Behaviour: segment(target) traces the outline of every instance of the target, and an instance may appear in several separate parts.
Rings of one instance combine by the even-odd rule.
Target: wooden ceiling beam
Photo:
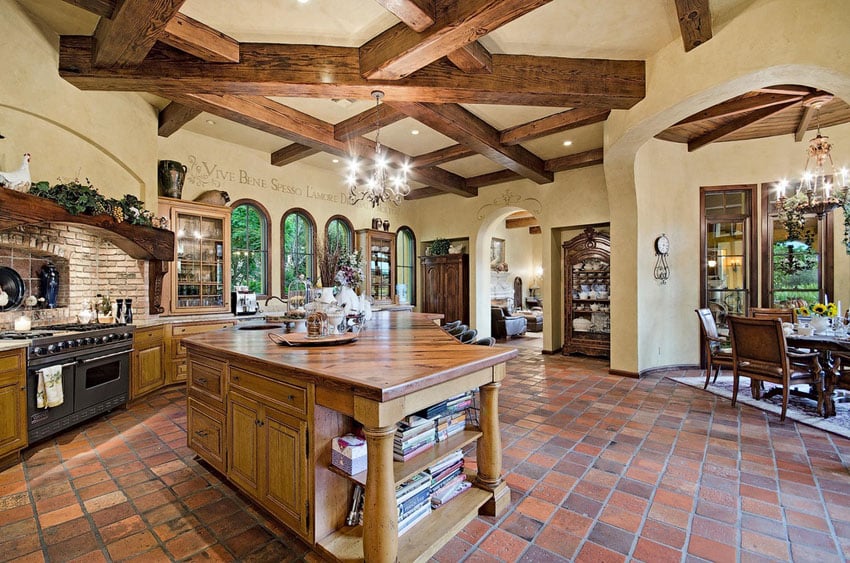
[[[492,73],[492,55],[480,42],[476,41],[464,46],[452,52],[447,55],[448,60],[459,69],[467,73]]]
[[[408,27],[417,32],[423,32],[435,23],[435,11],[434,0],[376,0],[376,2],[392,13]]]
[[[389,104],[411,117],[490,159],[502,166],[540,184],[552,182],[553,174],[545,170],[543,160],[521,146],[502,146],[499,141],[499,132],[494,128],[461,106],[454,104],[438,104],[399,102],[389,102]]]
[[[523,228],[527,227],[536,226],[540,224],[537,218],[532,216],[533,217],[511,218],[507,218],[505,221],[505,227],[509,229],[514,228]]]
[[[95,40],[85,36],[60,36],[59,75],[82,90],[185,92],[219,94],[364,99],[372,99],[371,92],[377,88],[385,92],[385,101],[432,101],[438,103],[476,103],[529,105],[563,107],[602,107],[627,110],[645,97],[645,65],[643,61],[579,59],[517,55],[493,55],[493,72],[489,74],[466,74],[444,59],[418,71],[415,75],[399,81],[367,81],[357,74],[357,49],[310,45],[240,44],[240,62],[213,65],[166,46],[156,45],[145,61],[132,68],[100,69],[91,64]]]
[[[142,62],[162,34],[170,20],[175,17],[185,0],[124,0],[117,4],[111,19],[101,18],[94,32],[95,44],[92,61],[94,66],[102,68],[107,67],[121,67],[134,66]]]
[[[768,93],[804,96],[811,93],[813,89],[808,87],[797,85],[777,85],[773,86],[756,89],[757,92]]]
[[[709,5],[709,0],[675,0],[679,23],[685,51],[689,51],[711,39],[712,35],[711,16]]]
[[[158,113],[158,135],[162,137],[168,137],[172,134],[177,131],[201,113],[200,109],[189,107],[175,102],[171,102]]]
[[[563,131],[588,125],[606,120],[611,110],[602,110],[594,108],[577,108],[562,112],[502,131],[500,135],[500,142],[505,145],[516,145],[523,142],[558,133]]]
[[[446,192],[437,189],[432,187],[425,187],[413,190],[404,198],[407,200],[417,200],[440,195],[444,195]]]
[[[334,138],[339,141],[344,141],[356,137],[361,136],[376,130],[378,126],[383,127],[394,123],[406,117],[404,113],[398,111],[385,104],[380,104],[355,116],[338,123],[334,127]]]
[[[818,109],[812,106],[804,106],[803,112],[796,128],[794,136],[795,142],[801,142],[803,139],[809,127],[812,118]]]
[[[494,172],[480,175],[468,178],[466,182],[468,186],[479,188],[504,183],[509,181],[520,180],[524,178],[517,173],[510,170],[501,170]]]
[[[78,7],[98,16],[111,19],[115,9],[116,0],[63,0],[67,3]]]
[[[275,151],[270,156],[270,164],[276,166],[284,166],[321,152],[318,148],[296,143],[291,144]]]
[[[443,0],[436,5],[435,23],[419,33],[402,22],[396,25],[361,46],[359,65],[361,75],[367,79],[396,80],[405,77],[472,42],[507,23],[546,4],[552,0]]]
[[[688,141],[688,151],[691,152],[727,136],[744,127],[754,124],[797,104],[799,101],[790,101],[783,104],[766,107],[746,114],[715,129]]]
[[[748,97],[730,100],[705,109],[678,122],[673,127],[707,120],[733,116],[772,106],[786,103],[792,101],[801,101],[802,95],[792,95],[784,94],[766,93]]]
[[[555,172],[559,172],[597,165],[603,164],[603,148],[598,148],[562,157],[554,158],[546,161],[546,169]]]
[[[462,145],[458,144],[451,146],[414,157],[411,163],[411,167],[414,168],[433,166],[479,154],[474,151]]]
[[[163,33],[159,37],[159,41],[193,55],[207,62],[239,62],[239,45],[236,40],[200,22],[179,13],[168,22]]]

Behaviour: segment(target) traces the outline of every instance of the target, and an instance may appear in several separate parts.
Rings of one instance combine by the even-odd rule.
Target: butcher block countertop
[[[269,332],[281,332],[282,329],[264,330],[241,330],[237,327],[192,336],[182,340],[190,352],[195,349],[202,353],[226,356],[263,364],[273,368],[282,368],[289,377],[295,376],[312,382],[319,386],[347,392],[378,402],[386,402],[507,361],[517,356],[517,349],[497,346],[493,347],[463,344],[434,324],[432,315],[411,312],[388,315],[376,315],[360,333],[357,341],[335,346],[292,347],[273,343],[267,336]]]

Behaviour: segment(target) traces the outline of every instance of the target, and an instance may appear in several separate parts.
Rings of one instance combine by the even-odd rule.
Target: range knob
[[[32,350],[32,354],[38,356],[43,356],[47,353],[45,349],[41,347],[34,347]]]
[[[67,341],[67,345],[68,349],[75,348],[79,345],[79,341],[74,339],[72,339]]]
[[[48,354],[52,354],[58,351],[55,344],[50,344],[47,346],[46,353]]]
[[[85,337],[83,340],[84,345],[91,345],[95,343],[94,339],[91,337]]]
[[[84,339],[82,338],[77,338],[75,341],[75,346],[79,347],[84,345]]]
[[[126,332],[121,335],[121,339],[126,340],[132,339],[132,334]]]
[[[59,352],[63,351],[66,347],[66,342],[62,341],[55,343],[55,349],[58,353]]]

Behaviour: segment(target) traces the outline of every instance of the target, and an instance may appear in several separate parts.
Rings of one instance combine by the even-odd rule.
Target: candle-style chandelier
[[[799,240],[806,215],[815,215],[819,220],[838,207],[845,208],[850,201],[850,190],[847,183],[848,173],[847,169],[836,170],[831,154],[832,147],[828,136],[821,135],[819,119],[819,110],[824,101],[820,100],[810,105],[816,109],[817,135],[809,141],[805,171],[793,194],[787,197],[786,193],[790,184],[786,179],[777,184],[778,196],[776,202],[776,210],[788,233],[789,240]]]
[[[347,180],[349,188],[349,202],[355,204],[365,199],[371,202],[373,208],[388,200],[397,206],[403,198],[410,193],[407,177],[410,167],[407,162],[395,163],[388,159],[380,142],[380,111],[381,101],[384,96],[384,92],[376,90],[371,93],[372,97],[376,99],[376,122],[375,155],[372,159],[370,164],[361,163],[355,156],[350,159]]]

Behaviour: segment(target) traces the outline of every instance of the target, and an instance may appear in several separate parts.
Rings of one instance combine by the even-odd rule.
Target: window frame
[[[413,229],[406,225],[402,225],[396,229],[394,240],[395,250],[395,280],[396,284],[400,283],[399,280],[403,279],[400,275],[401,268],[409,268],[410,272],[411,287],[408,288],[408,301],[410,305],[416,306],[417,300],[417,276],[416,237]],[[404,231],[410,236],[410,243],[409,247],[410,253],[410,266],[402,266],[401,254],[399,244],[399,234]]]
[[[317,274],[316,253],[317,238],[316,227],[316,221],[310,212],[303,208],[298,207],[288,209],[281,218],[280,225],[281,232],[280,237],[281,248],[280,250],[281,264],[280,275],[281,291],[282,295],[286,295],[288,290],[286,279],[286,259],[287,255],[286,248],[286,230],[285,226],[287,218],[293,215],[300,215],[305,219],[309,230],[308,237],[309,251],[304,254],[309,257],[307,264],[307,276],[310,280],[311,284],[315,283]]]
[[[325,224],[324,233],[326,240],[330,240],[330,230],[331,224],[337,221],[345,225],[348,231],[347,235],[347,248],[348,252],[352,252],[356,249],[355,244],[354,230],[352,222],[346,217],[342,215],[337,214],[328,218]]]
[[[230,206],[232,211],[241,206],[245,205],[255,208],[264,221],[263,246],[262,251],[265,255],[263,278],[263,291],[257,297],[266,298],[271,295],[271,264],[270,257],[271,235],[271,224],[270,215],[267,209],[259,201],[248,198],[243,198],[233,202]],[[233,229],[231,221],[231,287],[233,287],[232,270],[234,248],[232,248]]]

